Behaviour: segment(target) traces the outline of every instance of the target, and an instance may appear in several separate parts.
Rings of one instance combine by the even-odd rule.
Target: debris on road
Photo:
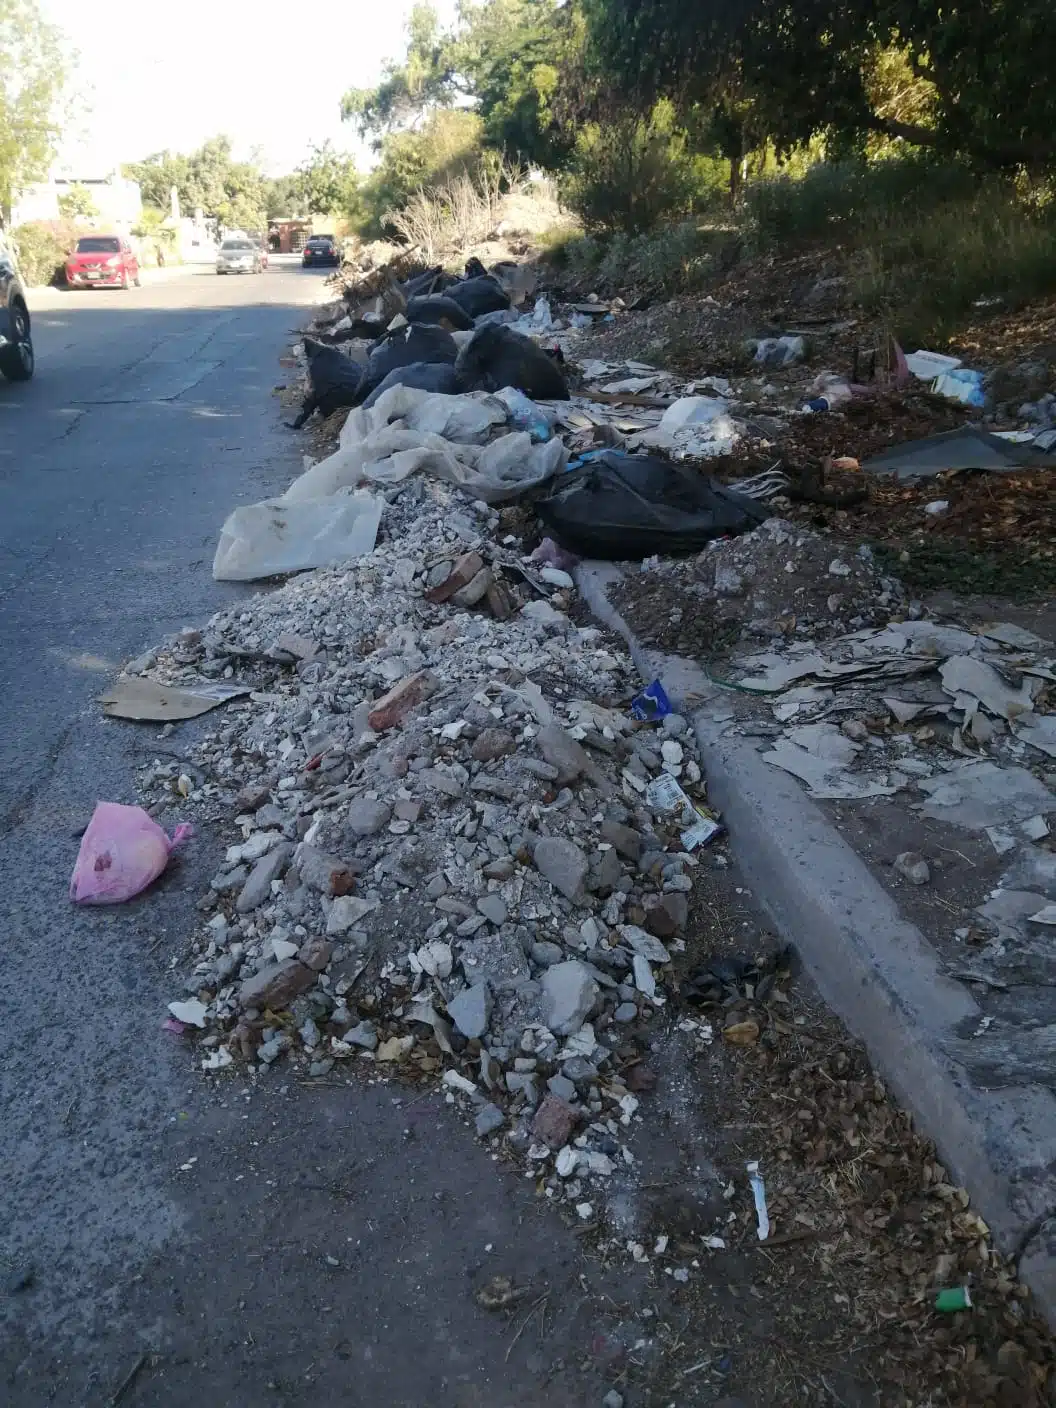
[[[123,673],[99,698],[106,716],[134,720],[164,722],[185,720],[197,717],[249,692],[247,686],[203,679],[178,687],[164,685],[155,680]]]
[[[70,883],[70,900],[84,904],[110,904],[124,902],[147,888],[166,868],[172,850],[193,833],[190,824],[178,824],[171,840],[160,826],[140,807],[99,801],[83,836]]]

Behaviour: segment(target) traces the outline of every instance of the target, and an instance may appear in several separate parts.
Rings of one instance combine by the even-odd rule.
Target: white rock
[[[648,961],[638,953],[633,956],[633,972],[636,987],[647,997],[654,998],[656,991],[656,982]]]
[[[168,1003],[168,1011],[177,1021],[200,1028],[204,1028],[206,1024],[206,1015],[208,1010],[205,1004],[196,999],[185,1001],[176,1001]]]

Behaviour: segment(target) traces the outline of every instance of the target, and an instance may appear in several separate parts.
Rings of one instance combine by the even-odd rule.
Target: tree
[[[70,221],[87,220],[99,214],[98,209],[91,193],[84,185],[79,183],[71,186],[66,194],[57,198],[61,217]]]
[[[234,162],[230,138],[218,134],[188,156],[166,151],[148,157],[143,162],[129,164],[124,168],[126,175],[139,182],[144,203],[163,209],[169,208],[171,187],[176,187],[181,209],[185,214],[200,207],[207,216],[215,217],[228,227],[259,231],[266,225],[267,182],[254,162]]]
[[[335,152],[328,140],[321,147],[311,147],[309,158],[298,168],[296,175],[300,204],[307,214],[333,215],[354,213],[359,203],[359,180],[353,157]]]
[[[61,47],[61,32],[45,21],[35,0],[0,0],[0,217],[7,221],[15,197],[29,184],[44,177],[54,156],[62,122],[61,99],[68,74]]]
[[[786,147],[827,131],[846,144],[876,133],[971,158],[980,166],[1046,168],[1056,156],[1056,92],[1034,77],[1056,53],[1056,19],[1049,0],[993,0],[857,0],[850,6],[837,0],[679,0],[583,0],[593,61],[643,110],[659,95],[671,96],[682,108],[746,103],[754,129]],[[887,107],[875,80],[878,53],[894,48],[902,52],[909,72],[928,86],[917,98],[926,120],[908,121]]]
[[[428,5],[417,5],[410,18],[406,58],[402,63],[388,61],[382,81],[375,89],[348,91],[342,102],[342,117],[356,122],[362,135],[372,137],[379,151],[398,133],[420,129],[428,116],[448,108],[476,113],[482,122],[481,143],[523,161],[550,167],[562,165],[573,150],[577,120],[584,115],[576,103],[585,85],[581,66],[586,30],[577,0],[463,0],[456,29],[442,34],[434,11]]]

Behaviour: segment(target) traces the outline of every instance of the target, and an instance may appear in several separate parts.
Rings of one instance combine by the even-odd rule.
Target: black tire
[[[23,305],[15,303],[10,312],[13,336],[12,342],[0,349],[0,372],[9,381],[27,381],[33,377],[35,362],[29,327],[29,317]]]

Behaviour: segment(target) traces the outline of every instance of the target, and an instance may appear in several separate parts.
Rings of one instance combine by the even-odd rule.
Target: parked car
[[[103,286],[116,286],[126,289],[141,285],[139,262],[136,254],[129,242],[122,235],[96,235],[79,237],[73,251],[66,260],[66,280],[71,288]]]
[[[217,252],[216,269],[217,274],[248,273],[261,273],[266,264],[266,258],[257,244],[247,237],[226,237]]]
[[[341,257],[335,237],[331,235],[311,236],[305,244],[302,255],[302,267],[329,265],[336,267],[341,264]]]
[[[33,376],[35,362],[31,336],[31,323],[24,289],[13,252],[0,234],[0,373],[10,381],[27,381]]]

